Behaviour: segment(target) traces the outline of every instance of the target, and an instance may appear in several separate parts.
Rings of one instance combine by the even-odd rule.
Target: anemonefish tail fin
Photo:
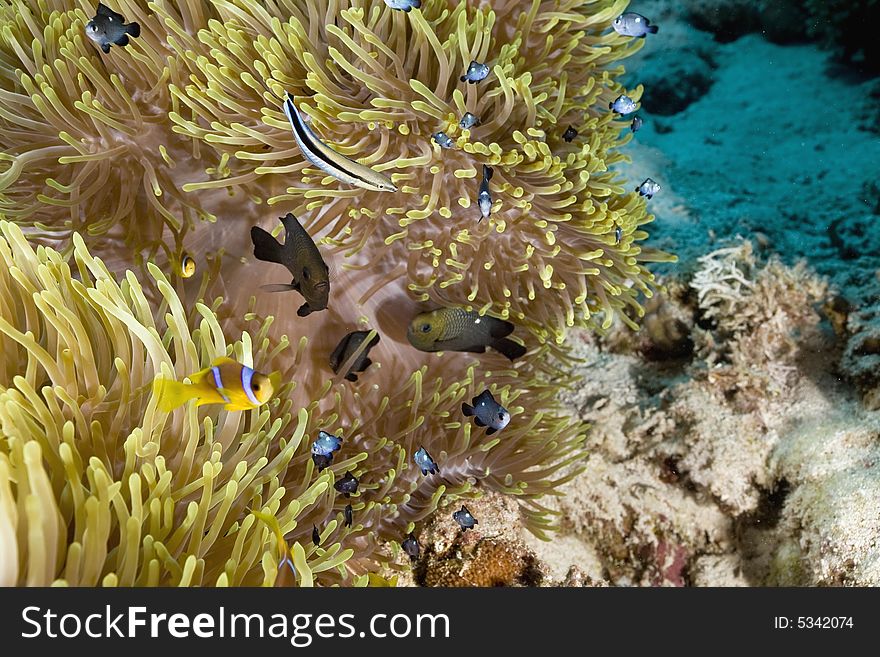
[[[656,34],[658,31],[659,27],[655,25],[651,25],[646,29],[651,33]]]
[[[137,22],[133,22],[125,26],[126,31],[130,36],[135,38],[139,37],[140,33],[140,26]]]
[[[527,351],[526,347],[507,338],[501,338],[494,341],[491,346],[512,361],[523,356]]]
[[[183,405],[188,401],[198,396],[199,392],[196,386],[184,384],[180,382],[168,379],[158,378],[154,381],[153,388],[153,394],[157,398],[159,409],[164,412],[171,412]]]
[[[474,408],[466,403],[462,403],[462,412],[465,416],[469,417],[473,415],[474,413]]]
[[[251,228],[251,238],[254,245],[254,256],[259,260],[282,264],[282,245],[269,233],[260,227],[255,226]]]

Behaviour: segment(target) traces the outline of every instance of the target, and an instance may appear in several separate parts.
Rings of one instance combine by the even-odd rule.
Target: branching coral
[[[740,245],[720,249],[700,258],[701,265],[690,285],[696,292],[699,307],[704,323],[715,323],[715,327],[702,335],[704,350],[714,344],[724,345],[723,349],[712,349],[707,361],[710,366],[709,379],[717,378],[738,379],[740,386],[748,382],[754,394],[777,393],[792,370],[802,334],[818,324],[820,317],[813,307],[825,299],[827,283],[808,270],[806,263],[801,262],[791,268],[785,266],[775,257],[761,267],[753,254],[751,242],[745,241]]]

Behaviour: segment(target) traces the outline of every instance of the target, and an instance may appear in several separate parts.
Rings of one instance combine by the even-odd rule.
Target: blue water
[[[875,298],[880,290],[880,229],[880,146],[878,98],[870,93],[880,88],[876,79],[865,78],[835,63],[830,53],[814,45],[773,45],[756,33],[727,44],[717,44],[706,34],[684,26],[686,34],[673,35],[670,43],[648,40],[643,50],[627,64],[628,84],[646,83],[642,113],[646,124],[627,148],[634,161],[626,172],[635,185],[646,175],[660,182],[664,191],[648,204],[658,219],[650,228],[653,244],[679,254],[680,264],[657,268],[663,273],[686,270],[695,258],[736,235],[752,238],[766,236],[766,250],[781,254],[788,263],[804,258],[839,291],[856,302]],[[689,66],[711,86],[680,112],[664,116],[652,112],[652,104],[668,113],[668,93],[663,87],[686,79]],[[684,39],[685,52],[675,52]]]

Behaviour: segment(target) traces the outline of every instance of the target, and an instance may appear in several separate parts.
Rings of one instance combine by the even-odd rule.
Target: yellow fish
[[[184,278],[190,278],[196,273],[196,261],[186,252],[181,259],[180,264],[180,275]]]
[[[198,399],[197,405],[214,404],[225,404],[225,410],[236,411],[249,410],[257,407],[269,401],[280,386],[280,376],[277,372],[267,376],[258,372],[229,358],[222,357],[215,360],[211,366],[188,376],[192,383],[188,384],[158,377],[154,382],[154,394],[159,400],[159,409],[165,412],[170,412],[192,399]]]

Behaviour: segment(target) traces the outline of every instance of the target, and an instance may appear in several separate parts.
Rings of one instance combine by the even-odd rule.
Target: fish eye
[[[421,326],[421,330],[424,334],[425,333],[429,332],[431,329],[431,325],[427,323],[426,323]]]
[[[505,416],[504,417],[504,413],[498,413],[498,418],[499,420],[503,420]]]
[[[261,386],[260,385],[259,383],[254,383],[252,386],[253,390],[256,392],[260,391]]]

